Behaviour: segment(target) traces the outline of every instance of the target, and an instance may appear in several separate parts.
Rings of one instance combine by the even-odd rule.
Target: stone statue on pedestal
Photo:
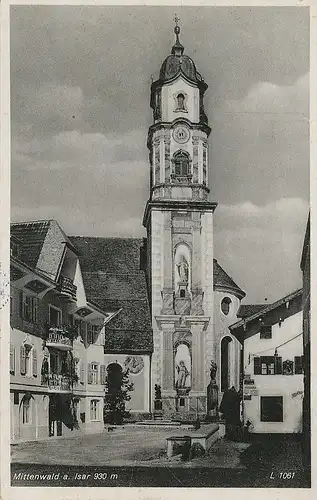
[[[211,420],[216,420],[218,416],[218,397],[219,389],[216,383],[217,364],[212,360],[210,364],[210,382],[207,388],[207,417]]]

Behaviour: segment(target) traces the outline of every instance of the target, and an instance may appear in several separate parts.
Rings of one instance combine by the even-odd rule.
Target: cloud
[[[35,136],[32,140],[22,136],[14,138],[12,142],[12,158],[13,168],[19,167],[23,169],[30,170],[43,169],[43,165],[50,169],[56,169],[59,164],[63,169],[68,165],[69,168],[75,168],[78,170],[82,168],[93,168],[97,171],[103,168],[104,164],[115,163],[125,161],[132,161],[141,160],[145,157],[146,148],[145,131],[139,130],[131,130],[123,135],[96,133],[86,133],[72,128],[72,130],[60,132],[51,136],[43,137]]]
[[[235,100],[230,99],[218,101],[213,110],[213,128],[211,136],[211,162],[213,170],[212,176],[212,189],[220,203],[236,203],[246,199],[257,204],[263,204],[280,198],[281,194],[288,198],[298,197],[307,198],[309,187],[309,131],[308,108],[309,99],[308,74],[303,74],[293,85],[280,86],[271,82],[259,82],[251,87],[243,99]]]
[[[297,287],[301,287],[301,275],[299,266],[305,229],[308,213],[308,205],[306,201],[298,198],[291,199],[284,198],[261,206],[249,202],[228,206],[219,206],[215,213],[215,255],[229,272],[237,283],[247,292],[246,303],[261,302],[267,297],[269,301],[274,301],[290,292]]]
[[[293,85],[283,86],[267,81],[257,83],[251,88],[243,99],[228,100],[224,102],[225,111],[232,111],[236,113],[260,112],[265,113],[271,113],[275,115],[280,113],[293,114],[300,114],[308,119],[309,103],[309,72],[298,78]]]

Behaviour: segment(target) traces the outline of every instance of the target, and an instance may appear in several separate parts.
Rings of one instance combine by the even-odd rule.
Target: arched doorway
[[[104,412],[104,421],[110,423],[120,423],[122,422],[124,410],[125,406],[124,399],[120,397],[122,384],[123,380],[123,373],[121,365],[117,363],[111,363],[107,367],[106,390]]]
[[[26,438],[37,438],[37,414],[36,403],[32,394],[27,391],[22,398],[19,407],[19,437]]]
[[[107,390],[108,394],[118,393],[121,389],[122,381],[122,368],[120,364],[116,363],[111,363],[107,368]]]
[[[231,377],[230,368],[231,361],[230,350],[230,346],[232,342],[232,338],[226,335],[221,341],[221,393],[229,389]]]

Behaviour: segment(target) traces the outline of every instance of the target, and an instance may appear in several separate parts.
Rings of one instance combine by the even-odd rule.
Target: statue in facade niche
[[[181,255],[179,261],[179,262],[177,265],[178,272],[180,280],[180,282],[187,284],[188,284],[189,274],[189,265],[184,255]]]
[[[186,383],[186,380],[189,374],[189,372],[183,360],[182,360],[178,363],[180,364],[176,366],[177,376],[176,384],[176,388],[184,388]]]

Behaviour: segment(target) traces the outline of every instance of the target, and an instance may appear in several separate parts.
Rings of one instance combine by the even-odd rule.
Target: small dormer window
[[[176,176],[180,176],[180,177],[189,175],[189,158],[188,154],[182,151],[180,151],[174,155],[174,172]]]

